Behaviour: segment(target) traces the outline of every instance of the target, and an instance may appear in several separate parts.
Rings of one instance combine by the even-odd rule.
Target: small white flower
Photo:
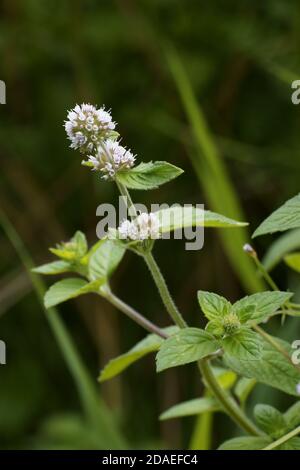
[[[117,171],[131,168],[134,164],[135,160],[135,157],[130,150],[128,150],[122,146],[118,142],[111,139],[106,139],[108,140],[102,142],[98,147],[96,156],[92,155],[88,156],[88,162],[92,164],[94,170],[103,172],[103,178],[106,179],[114,178]]]
[[[68,112],[67,119],[64,125],[67,135],[71,143],[70,148],[78,149],[83,153],[90,153],[96,150],[99,141],[108,137],[115,128],[115,124],[112,120],[111,114],[103,108],[98,109],[94,106],[89,104],[84,104],[80,105],[76,105],[74,109]]]
[[[299,396],[300,394],[300,384],[299,382],[296,386],[296,391]]]
[[[159,225],[159,219],[155,213],[141,213],[134,221],[124,220],[118,229],[119,237],[122,239],[133,240],[137,240],[156,239],[160,238]]]

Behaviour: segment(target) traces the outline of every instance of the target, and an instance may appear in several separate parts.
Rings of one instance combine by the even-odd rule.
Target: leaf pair
[[[285,302],[289,300],[292,295],[291,293],[276,291],[268,291],[254,294],[243,298],[233,304],[223,297],[211,292],[199,291],[198,298],[200,306],[204,314],[211,324],[214,325],[216,330],[220,330],[224,334],[226,333],[225,328],[227,323],[228,317],[232,319],[234,325],[234,319],[242,325],[249,326],[260,323],[266,320],[276,312]]]
[[[267,292],[255,294],[244,298],[232,305],[228,300],[214,293],[199,291],[198,298],[202,310],[209,322],[205,331],[198,328],[186,328],[181,330],[173,336],[163,342],[157,355],[157,371],[194,362],[223,350],[226,356],[231,360],[255,362],[261,358],[263,342],[260,336],[251,329],[252,325],[264,320],[274,313],[284,303],[290,298],[291,294],[282,292]]]
[[[74,244],[74,240],[82,244],[74,247],[76,248],[78,255],[75,263],[75,258],[71,261],[66,261],[62,260],[53,262],[34,269],[34,272],[42,274],[58,274],[64,272],[71,271],[85,275],[85,279],[77,277],[64,279],[52,285],[45,294],[44,302],[47,309],[63,302],[87,293],[104,293],[105,286],[107,286],[110,277],[120,262],[124,254],[125,250],[113,240],[103,239],[99,241],[87,252],[87,246],[85,236],[80,232],[76,232],[75,236],[71,239],[70,243]],[[83,273],[82,266],[86,267]]]

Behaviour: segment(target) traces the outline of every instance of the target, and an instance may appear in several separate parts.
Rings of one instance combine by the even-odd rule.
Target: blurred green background
[[[242,245],[261,221],[278,206],[299,191],[300,108],[291,103],[291,82],[300,78],[300,6],[297,0],[202,1],[198,0],[93,0],[79,1],[1,0],[0,7],[1,78],[7,86],[7,105],[0,105],[1,217],[6,229],[1,232],[0,337],[7,345],[7,366],[0,366],[0,448],[33,448],[188,447],[195,422],[194,418],[159,423],[158,414],[175,403],[202,395],[202,385],[193,367],[181,368],[156,375],[153,355],[146,357],[119,377],[98,387],[96,380],[99,370],[111,358],[126,351],[146,334],[104,301],[89,296],[60,305],[58,315],[70,333],[102,400],[100,426],[96,437],[86,428],[77,389],[26,271],[12,244],[12,236],[7,217],[23,241],[35,265],[51,260],[46,248],[71,237],[77,228],[84,231],[92,244],[96,239],[96,207],[103,202],[117,202],[117,189],[80,165],[80,155],[69,149],[63,126],[67,111],[77,103],[89,102],[111,108],[124,144],[133,150],[139,160],[166,160],[186,170],[179,179],[149,193],[136,192],[132,195],[137,202],[205,203],[206,208],[250,222],[249,234],[241,231],[206,231],[204,249],[198,252],[184,251],[184,242],[178,240],[157,242],[155,253],[179,306],[192,326],[204,324],[195,300],[198,288],[219,292],[232,300],[263,287],[253,267],[242,250]],[[160,325],[168,325],[169,321],[142,260],[128,253],[112,282],[118,295]],[[290,403],[287,397],[266,387],[256,387],[251,403],[264,401],[284,409]],[[217,416],[211,443],[213,447],[237,432],[226,417]],[[281,265],[273,274],[282,289],[298,290],[299,278]],[[287,338],[299,338],[300,324],[288,319],[284,326],[275,323],[272,330]],[[265,237],[255,243],[260,256],[274,237]]]

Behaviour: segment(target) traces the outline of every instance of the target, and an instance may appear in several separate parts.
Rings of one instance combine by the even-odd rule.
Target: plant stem
[[[207,359],[203,359],[198,362],[199,368],[205,381],[207,386],[218,400],[221,404],[224,409],[237,424],[248,433],[255,436],[258,436],[262,434],[245,414],[234,400],[219,384],[213,373],[212,369]]]
[[[255,330],[268,342],[279,352],[287,359],[289,363],[293,365],[297,370],[298,372],[300,371],[300,367],[296,364],[294,364],[291,358],[288,353],[274,338],[257,325],[254,325],[253,328]]]
[[[247,417],[236,402],[233,399],[219,384],[214,375],[208,360],[203,360],[198,362],[198,365],[205,382],[214,395],[219,401],[224,409],[239,426],[247,432],[256,436],[261,434],[251,421]],[[154,280],[157,286],[164,304],[173,321],[181,328],[187,327],[187,325],[174,303],[162,274],[156,262],[151,253],[146,253],[144,258],[152,274]]]
[[[134,321],[134,322],[138,324],[146,330],[165,339],[169,336],[165,332],[142,315],[124,302],[115,295],[110,291],[104,297],[113,305]]]
[[[120,193],[124,198],[125,200],[125,204],[127,205],[128,209],[129,216],[132,218],[136,218],[138,214],[132,200],[128,190],[123,184],[119,183],[117,179],[116,178],[116,183]]]
[[[298,427],[288,433],[277,440],[273,442],[263,449],[261,450],[272,450],[291,439],[293,437],[297,436],[300,432],[300,426],[298,426]]]
[[[177,308],[170,293],[164,278],[151,252],[146,252],[143,256],[148,267],[150,271],[160,294],[162,300],[166,308],[166,309],[176,325],[177,325],[181,328],[185,328],[187,325],[185,321],[180,313]]]
[[[253,255],[251,255],[258,269],[265,280],[274,291],[278,291],[280,290],[279,288],[274,281],[259,259],[257,254],[256,251],[255,251]]]
[[[115,448],[119,448],[124,445],[127,446],[119,432],[105,404],[97,394],[97,390],[79,354],[73,341],[55,308],[45,309],[43,299],[45,291],[45,287],[39,276],[32,273],[33,263],[31,258],[21,238],[5,214],[0,209],[0,218],[1,224],[7,236],[14,247],[28,274],[40,303],[45,312],[46,317],[72,377],[75,383],[78,394],[81,400],[82,407],[87,418],[101,434],[103,427],[107,430],[107,437]]]
[[[260,431],[255,426],[247,417],[240,407],[226,391],[220,386],[215,377],[208,361],[202,360],[198,364],[205,382],[226,411],[239,426],[247,432],[255,436],[260,435]],[[142,255],[151,273],[167,311],[175,324],[181,328],[185,328],[188,326],[175,304],[167,286],[166,282],[151,252],[147,251]],[[126,196],[130,207],[134,207],[128,191],[121,183],[117,182],[118,187],[122,195]]]

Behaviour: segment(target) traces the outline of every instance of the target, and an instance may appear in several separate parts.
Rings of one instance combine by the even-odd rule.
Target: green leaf
[[[85,234],[84,233],[80,231],[76,231],[76,232],[70,241],[76,245],[76,249],[78,256],[78,257],[82,257],[87,253],[88,247],[88,246]]]
[[[267,291],[265,292],[257,293],[243,298],[235,303],[233,307],[234,311],[237,313],[242,323],[243,313],[248,306],[255,306],[255,309],[247,312],[249,314],[247,320],[244,316],[244,320],[246,319],[246,322],[253,322],[258,323],[265,320],[270,316],[274,314],[293,294],[291,293],[276,291]]]
[[[277,446],[277,450],[300,450],[300,438],[298,437],[293,437],[283,444],[281,444],[278,448]]]
[[[119,171],[117,174],[117,180],[128,188],[142,190],[154,189],[165,183],[170,181],[183,173],[183,170],[167,162],[161,161],[157,161],[153,162],[141,163],[127,171]]]
[[[125,252],[125,249],[119,244],[112,240],[104,239],[97,244],[97,249],[93,251],[89,259],[89,278],[92,280],[101,279],[105,279],[109,278],[116,268],[122,259]]]
[[[249,361],[256,361],[260,360],[262,347],[262,342],[260,336],[256,333],[249,329],[243,329],[234,334],[230,336],[225,337],[222,341],[222,346],[227,356],[240,359],[241,360],[245,359]]]
[[[218,450],[260,450],[267,446],[272,442],[271,438],[265,437],[238,437],[229,440],[225,442],[220,446]]]
[[[232,306],[230,302],[223,297],[211,292],[202,291],[198,291],[197,295],[200,306],[204,314],[208,320],[217,321],[222,320],[231,310]]]
[[[220,406],[217,401],[217,400],[212,397],[208,397],[206,398],[200,398],[187,401],[173,406],[161,414],[159,418],[161,420],[165,420],[175,418],[183,417],[187,416],[198,415],[205,412],[214,412],[220,410]]]
[[[60,261],[55,261],[50,263],[44,264],[38,267],[32,269],[31,271],[38,274],[50,275],[54,275],[66,272],[74,271],[73,266],[72,268],[72,263],[66,262],[68,261],[58,260]]]
[[[51,286],[46,293],[44,299],[45,308],[49,308],[59,304],[65,301],[79,296],[91,292],[97,292],[103,281],[98,281],[88,282],[83,279],[79,278],[70,278],[59,281]]]
[[[282,206],[270,215],[256,230],[253,235],[253,238],[261,235],[298,228],[300,227],[300,193],[298,195],[289,200]]]
[[[257,382],[256,380],[251,378],[251,379],[243,377],[241,377],[237,383],[234,389],[234,392],[237,397],[241,403],[245,403],[249,395],[253,389]]]
[[[50,248],[49,250],[55,255],[64,260],[71,261],[78,260],[83,257],[86,253],[88,248],[86,239],[85,235],[81,232],[77,231],[71,239],[71,240],[67,242],[63,242],[57,245],[56,248]]]
[[[283,415],[275,408],[269,405],[259,404],[255,406],[254,411],[255,419],[258,425],[265,433],[270,435],[274,438],[279,438],[284,432],[286,428],[287,424]]]
[[[288,232],[282,235],[276,240],[272,243],[265,255],[262,262],[266,270],[269,271],[273,269],[287,254],[299,248],[300,248],[300,229],[296,229]]]
[[[284,260],[287,265],[294,270],[299,273],[300,273],[300,252],[295,252],[297,253],[288,254],[290,255],[285,256]]]
[[[225,389],[229,389],[233,386],[237,379],[237,375],[233,371],[219,367],[213,367],[213,372],[220,386]]]
[[[159,372],[168,368],[186,364],[196,361],[217,351],[220,347],[219,343],[215,340],[213,336],[203,330],[195,328],[184,328],[178,332],[178,333],[164,341],[161,346],[156,358],[157,362],[157,371]]]
[[[298,396],[297,391],[297,385],[300,381],[300,372],[289,362],[285,356],[264,339],[261,339],[263,345],[259,362],[243,358],[235,357],[225,354],[224,359],[226,366],[242,376],[255,379],[259,382],[266,384],[294,396]],[[273,339],[284,349],[290,357],[293,351],[288,342],[283,341],[278,338]]]
[[[242,227],[247,225],[247,223],[239,222],[216,213],[191,206],[183,206],[175,205],[177,206],[159,210],[156,213],[160,221],[160,229],[161,233],[166,233],[186,227],[192,227],[197,226],[202,227],[237,228]]]
[[[149,353],[157,351],[164,340],[160,337],[156,335],[152,334],[146,337],[127,352],[109,361],[108,363],[101,372],[98,379],[101,383],[118,375],[126,369],[132,364]],[[175,334],[178,330],[178,327],[174,326],[163,328],[163,331],[169,335]]]
[[[294,404],[288,409],[284,415],[284,417],[287,423],[288,429],[291,430],[299,426],[300,424],[300,400]]]

